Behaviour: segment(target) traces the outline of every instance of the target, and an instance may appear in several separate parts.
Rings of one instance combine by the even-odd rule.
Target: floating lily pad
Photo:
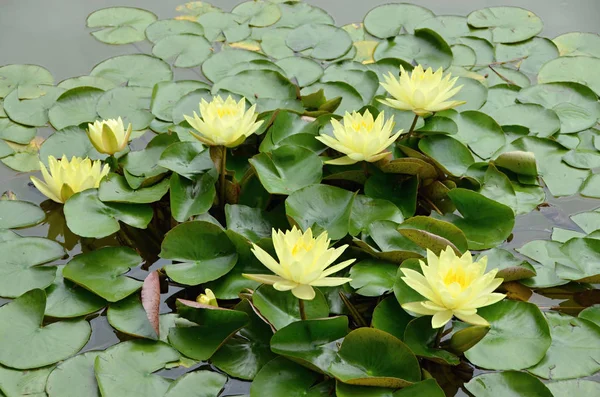
[[[310,59],[306,58],[292,56],[278,60],[275,64],[285,71],[285,75],[290,79],[295,78],[299,86],[302,87],[315,83],[323,74],[323,68],[316,62]]]
[[[72,282],[64,279],[62,274],[64,266],[58,266],[56,269],[56,276],[53,283],[46,289],[47,299],[45,315],[56,318],[71,318],[83,316],[97,311],[106,306],[106,301],[94,294]]]
[[[407,324],[415,318],[411,316],[402,309],[395,296],[388,296],[377,305],[373,312],[372,323],[372,327],[379,329],[392,335],[401,340],[405,339],[404,338],[405,331]],[[395,282],[396,275],[392,278]]]
[[[392,41],[383,42],[378,45],[373,56],[376,61],[386,58],[398,58],[406,62],[410,63],[414,60],[425,67],[431,67],[435,69],[441,67],[445,68],[449,67],[452,62],[453,57],[451,48],[438,33],[432,30],[424,28],[415,30],[414,35],[404,34],[397,36]]]
[[[45,219],[45,215],[44,211],[34,204],[25,201],[11,200],[2,200],[0,203],[0,228],[5,229],[17,228],[31,226],[39,223]]]
[[[300,396],[304,395],[319,396],[323,396],[318,385],[313,386],[321,375],[289,360],[283,357],[279,357],[274,359],[265,365],[258,374],[250,386],[250,397],[271,396]],[[299,5],[305,3],[295,3]]]
[[[329,60],[337,58],[343,55],[349,51],[352,45],[352,40],[346,31],[331,25],[325,24],[318,24],[308,24],[297,27],[288,34],[286,41],[287,46],[297,52],[304,51],[311,48],[310,57],[317,59]]]
[[[227,377],[221,374],[209,371],[193,371],[182,376],[172,383],[164,396],[167,397],[177,397],[185,395],[191,397],[210,397],[217,396],[223,388],[227,380]]]
[[[29,126],[44,126],[48,121],[48,111],[54,104],[57,99],[64,91],[63,89],[51,86],[44,86],[43,90],[44,94],[34,99],[19,99],[17,90],[13,91],[4,98],[3,108],[6,113],[12,121]]]
[[[136,293],[126,298],[109,306],[107,313],[107,318],[110,325],[119,331],[129,335],[155,340],[159,338],[148,319],[146,312],[143,307],[140,298]]]
[[[149,11],[137,8],[125,7],[112,7],[95,11],[88,16],[87,21],[87,27],[92,28],[98,28],[103,27],[103,29],[92,32],[93,36],[100,41],[110,44],[125,44],[142,41],[146,38],[144,33],[147,26],[157,20],[157,16]]]
[[[366,31],[376,37],[384,39],[396,36],[400,33],[402,28],[411,33],[413,32],[415,27],[421,22],[434,16],[433,12],[421,6],[409,4],[385,4],[374,8],[367,13],[364,19],[364,26]]]
[[[94,365],[96,358],[102,352],[96,351],[92,351],[71,358],[58,365],[50,374],[46,388],[49,397],[99,397],[100,395],[94,372]]]
[[[556,46],[551,40],[545,38],[535,37],[525,41],[512,44],[497,44],[495,48],[495,54],[497,62],[503,62],[521,58],[524,58],[517,62],[519,71],[530,74],[537,74],[542,65],[548,61],[558,57],[559,52]]]
[[[205,221],[195,221],[184,223],[170,230],[165,237],[162,243],[160,256],[165,259],[183,262],[165,266],[166,272],[174,281],[189,285],[196,285],[219,278],[231,270],[237,261],[238,257],[235,248],[223,230],[218,226]]]
[[[231,205],[227,204],[225,207],[226,222],[228,230],[238,233],[253,242],[258,242],[262,239],[271,238],[272,234],[272,229],[278,229],[283,230],[288,227],[287,223],[278,218],[277,213],[269,213],[260,209],[241,205]]]
[[[109,90],[116,87],[115,83],[111,81],[101,77],[83,75],[85,76],[74,77],[66,79],[57,84],[57,87],[67,90],[80,87],[87,87],[96,88],[100,89],[104,91]]]
[[[61,158],[63,154],[69,159],[74,156],[83,158],[88,157],[92,160],[104,160],[107,156],[98,152],[93,146],[84,130],[78,127],[68,127],[55,132],[45,140],[40,148],[39,153],[40,160],[47,166],[48,164],[48,156],[53,156],[56,158]]]
[[[561,247],[561,251],[571,260],[567,261],[561,261],[556,264],[556,271],[558,276],[566,280],[580,280],[595,283],[600,277],[600,240],[592,238],[576,238],[568,241]]]
[[[166,121],[172,121],[172,114],[173,108],[178,101],[187,94],[197,89],[204,88],[208,88],[208,85],[202,82],[193,80],[181,80],[183,81],[165,82],[157,83],[152,92],[152,98],[150,106],[150,110],[156,117]]]
[[[350,85],[344,82],[329,82],[325,83],[317,83],[303,88],[301,91],[302,96],[306,96],[317,92],[322,89],[326,98],[330,100],[337,98],[341,98],[341,103],[333,113],[342,116],[347,112],[355,111],[365,105],[362,97],[356,89]]]
[[[291,218],[304,230],[311,227],[317,226],[322,230],[327,230],[330,238],[336,240],[343,238],[349,231],[349,222],[353,201],[355,196],[349,191],[336,187],[325,185],[312,185],[307,187],[300,189],[291,194],[286,200],[286,214]]]
[[[232,13],[239,16],[239,22],[246,22],[251,26],[260,27],[264,27],[272,25],[278,21],[281,17],[281,11],[277,4],[266,1],[249,1],[242,3],[233,8]]]
[[[543,23],[539,17],[532,12],[518,7],[489,7],[470,13],[467,18],[469,25],[478,28],[488,28],[492,31],[493,41],[499,43],[514,43],[526,40],[535,36],[543,30]]]
[[[499,373],[491,373],[480,375],[474,378],[465,385],[465,388],[475,396],[480,397],[492,397],[496,396],[517,397],[547,397],[558,396],[552,394],[544,384],[538,379],[526,373],[513,371],[508,371]]]
[[[270,70],[246,70],[232,76],[225,77],[213,85],[212,93],[216,94],[223,90],[243,96],[250,101],[256,101],[256,99],[267,98],[286,100],[287,99],[296,99],[296,87],[287,79],[278,72]]]
[[[211,45],[204,37],[193,34],[180,34],[176,35],[170,35],[159,40],[155,44],[152,50],[152,54],[166,61],[174,58],[173,65],[174,67],[188,68],[200,65],[212,54],[212,49]]]
[[[4,118],[0,118],[0,139],[20,144],[27,144],[34,138],[37,132],[36,128],[29,127],[16,123],[6,117]],[[14,152],[15,151],[4,142],[2,142],[2,158]]]
[[[200,15],[197,19],[197,22],[201,24],[204,29],[204,35],[208,41],[221,41],[236,42],[244,40],[251,34],[251,30],[247,23],[239,23],[238,18],[234,15],[229,13],[215,12]]]
[[[110,302],[116,302],[130,295],[141,288],[142,282],[133,279],[124,275],[127,272],[132,268],[138,266],[142,261],[139,255],[129,247],[107,247],[76,256],[70,261],[63,270],[63,277],[76,283],[91,291]]]
[[[143,150],[128,153],[122,161],[127,181],[131,188],[137,189],[144,185],[155,183],[160,175],[168,171],[158,164],[162,154],[170,145],[178,141],[177,134],[161,134],[154,137],[146,146]]]
[[[416,26],[419,28],[427,28],[436,32],[450,44],[455,44],[460,37],[477,37],[482,38],[488,41],[491,41],[492,33],[487,29],[476,29],[470,26],[467,22],[467,18],[462,16],[454,15],[438,15],[424,20]]]
[[[498,269],[497,277],[503,278],[505,282],[519,280],[534,277],[536,274],[534,267],[527,262],[517,258],[510,252],[501,248],[494,248],[492,249],[481,253],[479,258],[487,257],[487,270]]]
[[[202,36],[204,32],[203,26],[194,21],[171,19],[166,20],[161,20],[151,23],[145,30],[145,34],[148,40],[154,43],[168,36],[182,34],[192,34]]]
[[[454,137],[469,147],[477,155],[485,159],[489,158],[499,149],[505,144],[506,140],[503,130],[494,119],[484,113],[477,111],[465,111],[461,113],[452,112],[448,113],[448,117],[452,119],[458,126],[458,132]]]
[[[207,79],[215,83],[225,77],[232,68],[237,65],[260,59],[264,60],[268,59],[264,55],[251,51],[240,49],[224,49],[224,50],[214,54],[202,64],[202,71]]]
[[[439,136],[429,136],[420,140],[419,145],[419,149],[438,163],[440,167],[446,170],[450,174],[458,176],[464,175],[468,169],[475,161],[471,152],[463,143],[451,137],[437,135]]]
[[[171,209],[173,218],[180,222],[184,222],[194,215],[198,215],[206,213],[212,206],[216,196],[215,182],[217,181],[216,172],[207,172],[202,175],[194,176],[191,180],[181,177],[177,174],[173,174],[170,179],[170,197]]]
[[[141,204],[146,203],[152,203],[160,200],[165,195],[169,188],[169,179],[167,178],[156,184],[149,187],[146,187],[135,190],[128,185],[125,177],[117,174],[110,174],[102,180],[98,193],[99,199],[104,202],[133,203]]]
[[[0,392],[4,396],[10,397],[15,396],[45,396],[46,382],[50,373],[52,368],[48,367],[35,370],[25,371],[21,371],[1,366],[0,367]]]
[[[557,47],[561,56],[581,56],[600,57],[600,36],[594,33],[578,32],[569,32],[556,37],[552,40]]]
[[[543,65],[538,74],[538,83],[565,82],[573,82],[586,85],[594,91],[598,95],[600,95],[600,77],[593,71],[600,66],[600,58],[589,57],[585,56],[576,56],[572,57],[560,57],[552,60]]]
[[[180,356],[175,349],[162,342],[153,342],[142,340],[134,340],[120,343],[106,350],[96,358],[94,368],[99,388],[102,396],[135,397],[139,396],[156,397],[163,397],[169,388],[171,380],[152,373],[163,368],[167,364],[178,360]]]
[[[538,104],[528,103],[526,104],[516,104],[504,107],[496,110],[490,115],[502,126],[512,126],[516,125],[525,127],[529,129],[530,134],[541,137],[548,137],[553,135],[561,129],[560,119],[554,110],[546,108]]]
[[[151,87],[155,84],[162,81],[171,81],[173,74],[168,64],[157,58],[143,54],[135,54],[133,55],[123,55],[110,58],[100,63],[93,68],[89,75],[102,77],[112,81],[117,85]]]
[[[460,363],[460,359],[454,354],[443,349],[438,348],[435,344],[437,334],[437,330],[431,327],[431,320],[428,315],[413,319],[405,328],[404,341],[414,354],[442,364],[457,365]]]
[[[566,257],[564,253],[560,250],[561,244],[554,241],[534,240],[517,249],[518,252],[538,262],[539,264],[534,263],[532,264],[536,272],[536,276],[531,278],[520,281],[526,286],[538,288],[544,288],[566,284],[569,282],[558,277],[555,270],[556,262],[559,261],[563,262]]]
[[[0,66],[0,98],[6,97],[7,95],[21,86],[26,87],[34,87],[40,85],[54,85],[54,78],[48,70],[38,65],[18,64]]]
[[[50,122],[55,129],[60,130],[69,126],[77,126],[83,123],[93,123],[98,117],[96,107],[99,99],[104,92],[102,89],[90,87],[77,87],[64,92],[57,99],[53,107],[49,109],[48,116]]]
[[[379,199],[375,199],[362,195],[356,195],[352,205],[349,228],[349,233],[354,236],[358,234],[362,231],[366,231],[372,222],[382,220],[387,220],[400,223],[405,219],[399,208],[390,201]]]
[[[549,327],[543,315],[536,305],[524,302],[504,300],[490,306],[479,308],[477,312],[490,323],[490,330],[480,342],[464,353],[471,363],[480,367],[497,370],[518,370],[527,368],[540,362],[551,344],[551,339]]]
[[[600,393],[600,383],[595,381],[578,379],[579,380],[570,380],[547,383],[546,387],[551,391],[553,396],[591,396]]]
[[[38,368],[49,365],[68,358],[78,352],[87,342],[92,332],[89,323],[84,320],[56,322],[42,327],[46,300],[45,292],[39,289],[32,289],[11,302],[0,307],[0,332],[2,349],[0,349],[0,363],[13,368],[22,369]]]

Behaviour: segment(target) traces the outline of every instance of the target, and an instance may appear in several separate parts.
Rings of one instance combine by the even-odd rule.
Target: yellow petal
[[[285,281],[286,280],[278,276],[273,275],[259,274],[249,274],[243,273],[242,276],[251,280],[256,281],[260,283],[271,285],[281,281]]]
[[[313,288],[309,285],[300,285],[292,289],[292,294],[299,299],[306,300],[313,300],[316,294]]]
[[[432,328],[436,329],[439,328],[443,327],[447,322],[451,320],[453,314],[452,310],[447,310],[443,311],[440,311],[433,315],[432,320]]]

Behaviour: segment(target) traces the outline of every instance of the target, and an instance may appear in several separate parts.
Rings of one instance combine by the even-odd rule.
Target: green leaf
[[[479,192],[486,197],[512,208],[515,213],[517,212],[518,202],[514,188],[511,182],[505,174],[500,171],[491,163],[486,170],[482,186]]]
[[[386,58],[398,58],[409,63],[414,60],[425,67],[431,67],[435,69],[441,67],[445,68],[449,67],[452,62],[453,57],[451,48],[439,34],[432,30],[425,28],[421,29],[416,29],[414,35],[406,34],[397,35],[393,40],[382,42],[376,48],[373,56],[376,61]]]
[[[377,305],[373,312],[372,319],[372,327],[386,332],[401,340],[404,339],[405,330],[408,324],[413,318],[402,309],[395,296],[388,296]],[[395,280],[396,276],[395,274],[391,280]]]
[[[465,352],[465,356],[471,363],[482,368],[498,370],[520,370],[536,364],[543,358],[551,343],[550,330],[543,315],[536,305],[525,302],[504,300],[490,306],[479,308],[477,312],[490,323],[490,330],[482,340],[472,348]]]
[[[157,202],[166,194],[169,189],[169,179],[166,178],[156,184],[149,187],[142,188],[135,190],[128,185],[124,176],[112,173],[102,179],[98,192],[98,196],[101,201],[106,202],[131,203],[141,204]]]
[[[571,261],[562,261],[556,264],[556,272],[559,277],[566,280],[579,280],[587,282],[596,282],[600,277],[600,240],[592,238],[574,238],[565,243],[560,249]]]
[[[242,205],[231,205],[227,204],[225,207],[226,222],[228,230],[238,233],[253,242],[258,242],[262,239],[266,239],[271,238],[273,229],[278,229],[283,230],[287,228],[286,222],[280,219],[277,213],[268,213],[258,208],[254,208]]]
[[[146,228],[153,215],[152,208],[147,205],[115,203],[104,203],[99,200],[98,191],[94,189],[90,189],[73,195],[64,205],[64,209],[67,225],[72,232],[82,237],[102,238],[116,232],[120,229],[119,221],[123,222],[131,226],[142,229]]]
[[[128,297],[120,301],[110,305],[107,312],[107,317],[108,321],[112,327],[123,333],[137,337],[145,338],[153,340],[157,340],[158,336],[156,332],[148,319],[148,316],[141,302],[140,298],[137,294],[133,294]]]
[[[264,366],[250,385],[250,397],[273,396],[279,396],[300,397],[304,396],[317,397],[325,397],[329,395],[329,392],[325,390],[321,391],[319,385],[313,386],[320,377],[320,374],[316,373],[282,357],[277,357]],[[305,4],[303,3],[291,3],[294,4]]]
[[[545,356],[539,363],[527,370],[533,374],[543,378],[557,380],[578,378],[594,374],[600,369],[600,328],[587,320],[573,317],[565,314],[546,312],[546,319],[550,328],[552,343]]]
[[[1,366],[0,367],[0,393],[3,393],[2,396],[45,396],[46,383],[48,376],[52,370],[52,368],[48,367],[35,370],[25,371],[21,371]]]
[[[555,264],[560,261],[564,262],[566,255],[560,250],[561,244],[554,241],[539,240],[535,240],[527,243],[516,251],[538,262],[539,264],[534,263],[532,264],[536,272],[536,276],[529,279],[522,280],[523,284],[530,287],[540,288],[544,288],[566,284],[569,282],[557,276],[555,269]]]
[[[596,95],[600,95],[600,77],[594,72],[600,65],[600,58],[596,58],[584,56],[576,56],[572,57],[560,57],[552,60],[543,65],[538,74],[538,83],[567,82],[572,82],[586,85],[594,91]]]
[[[196,397],[210,397],[217,396],[223,388],[227,381],[227,377],[221,374],[215,372],[204,370],[199,370],[183,375],[172,383],[164,396],[167,397],[177,397],[181,396]]]
[[[600,38],[597,34],[580,32],[569,32],[556,37],[552,40],[557,47],[561,56],[587,56],[599,58],[600,56]]]
[[[189,93],[197,89],[204,88],[208,88],[208,85],[203,82],[192,80],[182,80],[180,81],[159,82],[155,85],[152,92],[152,98],[150,108],[152,114],[161,120],[172,121],[172,112],[175,105],[180,99]],[[188,21],[178,21],[181,22],[190,22]]]
[[[22,369],[38,368],[52,364],[65,359],[77,353],[87,342],[91,333],[91,327],[85,320],[56,322],[42,327],[42,325],[46,301],[46,294],[41,289],[32,289],[11,302],[0,307],[0,363],[13,368]]]
[[[194,21],[171,19],[159,20],[149,25],[145,30],[145,34],[148,40],[155,43],[161,39],[172,35],[185,34],[194,34],[200,36],[204,35],[204,30],[201,24]]]
[[[487,257],[487,270],[498,269],[497,277],[504,279],[504,282],[514,281],[534,277],[536,274],[534,267],[527,262],[517,258],[510,252],[501,248],[494,248],[480,254],[477,260],[481,260],[483,257]]]
[[[439,348],[435,345],[437,337],[437,330],[431,327],[431,319],[428,315],[422,317],[416,318],[409,322],[405,329],[404,340],[406,344],[416,356],[423,357],[441,364],[456,365],[460,364],[460,359],[454,354]]]
[[[310,369],[327,374],[328,369],[331,363],[335,360],[338,349],[337,344],[341,339],[345,337],[348,331],[348,319],[344,316],[337,317],[307,320],[292,323],[283,328],[279,329],[271,339],[271,350],[275,353],[281,355]]]
[[[370,10],[364,17],[364,27],[367,32],[376,37],[383,39],[394,37],[401,33],[403,27],[407,32],[412,33],[415,27],[421,22],[434,16],[433,12],[421,6],[409,4],[384,4],[376,7]]]
[[[144,340],[135,340],[120,343],[107,349],[96,358],[94,368],[100,391],[102,396],[135,397],[139,396],[154,397],[163,397],[169,388],[171,381],[153,373],[165,367],[167,363],[177,361],[180,357],[176,350],[164,343]]]
[[[363,99],[359,92],[352,86],[344,82],[333,82],[321,83],[319,82],[306,87],[301,90],[301,94],[303,97],[323,89],[326,98],[330,100],[340,97],[341,99],[341,103],[333,113],[342,116],[347,112],[351,112],[356,110],[367,104]]]
[[[56,318],[71,318],[83,316],[97,311],[106,306],[106,301],[94,294],[72,282],[63,278],[63,266],[56,267],[56,276],[53,283],[46,289],[47,299],[45,315]]]
[[[313,227],[313,233],[320,234],[314,229],[314,225],[318,226],[320,230],[326,230],[332,240],[337,240],[342,238],[349,233],[349,221],[352,207],[355,195],[348,191],[343,189],[327,185],[318,185],[309,186],[298,190],[291,194],[285,201],[286,213],[297,224],[304,230]]]
[[[224,309],[211,306],[201,305],[194,301],[186,301],[178,299],[176,303],[179,315],[195,324],[188,324],[169,329],[169,343],[186,356],[198,360],[207,360],[232,336],[249,321],[248,315],[242,311]]]
[[[166,273],[176,282],[189,285],[197,285],[208,281],[215,280],[229,272],[235,265],[238,259],[235,247],[221,228],[211,223],[203,221],[193,221],[180,224],[167,233],[161,246],[160,258],[183,262],[165,266]]]
[[[223,90],[243,96],[252,103],[258,99],[268,98],[286,100],[296,99],[296,87],[286,78],[277,71],[267,70],[246,70],[231,76],[225,77],[214,84],[212,88],[212,93],[217,94]]]
[[[158,164],[160,158],[165,149],[179,140],[176,135],[164,134],[160,134],[152,139],[143,150],[128,153],[122,160],[123,165],[128,184],[133,188],[136,189],[148,182],[156,182],[156,177],[168,171]]]
[[[468,248],[467,240],[465,234],[456,226],[450,223],[424,216],[415,216],[398,225],[398,230],[402,236],[407,238],[423,248],[432,250],[437,254],[448,246],[452,246],[454,250],[461,252],[465,252]]]
[[[416,210],[417,192],[419,183],[417,178],[413,177],[406,179],[406,177],[392,174],[376,174],[368,178],[364,186],[364,191],[367,196],[376,199],[384,199],[389,201],[396,205],[401,211],[405,218],[413,216]]]
[[[26,87],[31,87],[39,85],[54,85],[54,79],[48,70],[38,65],[18,64],[0,66],[0,99],[5,97],[14,90],[21,86]]]
[[[210,41],[223,41],[223,39],[229,42],[236,42],[241,41],[248,37],[251,33],[250,27],[245,23],[238,23],[236,16],[230,13],[214,12],[201,15],[196,20],[203,26],[205,37]]]
[[[460,37],[479,37],[491,42],[492,33],[487,29],[476,29],[468,25],[466,17],[454,15],[438,15],[424,20],[416,26],[419,28],[427,28],[436,32],[450,44],[455,44]]]
[[[242,3],[233,8],[232,14],[239,16],[238,22],[246,22],[251,26],[260,27],[264,27],[272,25],[278,21],[281,17],[281,11],[277,4],[273,4],[269,2],[261,1],[249,1]]]
[[[266,60],[267,58],[263,55],[253,51],[238,49],[230,49],[228,48],[214,54],[202,64],[202,71],[206,78],[214,83],[215,83],[227,76],[229,71],[230,70],[238,65],[247,63],[253,60]]]
[[[470,25],[476,28],[489,28],[492,32],[493,41],[497,43],[514,43],[523,41],[535,36],[543,30],[543,23],[541,19],[532,12],[518,7],[489,7],[472,12],[468,15],[467,20]]]
[[[298,299],[293,296],[290,291],[281,292],[268,285],[262,285],[255,290],[252,297],[254,306],[258,309],[262,317],[266,318],[275,329],[281,329],[292,323],[301,320],[299,309]],[[316,295],[315,299],[305,302],[305,311],[307,319],[323,318],[328,317],[329,311],[328,305],[326,299],[320,291],[316,289]]]
[[[113,119],[122,118],[126,129],[130,122],[133,130],[141,130],[146,129],[155,116],[149,111],[152,92],[151,88],[143,87],[117,87],[103,94],[98,101],[97,110],[98,114],[104,119]]]
[[[494,111],[491,115],[501,126],[521,126],[527,128],[530,134],[536,136],[544,138],[552,136],[561,129],[560,119],[554,110],[545,108],[541,105],[530,103],[524,104],[516,104],[503,107]]]
[[[337,359],[330,365],[329,372],[342,382],[350,384],[366,386],[393,387],[393,388],[404,387],[420,380],[421,376],[419,364],[415,356],[403,342],[391,335],[379,330],[370,328],[359,328],[349,333],[345,338],[339,350]]]
[[[280,59],[276,62],[276,65],[283,69],[286,75],[290,80],[295,78],[299,87],[305,87],[318,81],[323,74],[323,69],[320,64],[310,59],[293,56]]]
[[[321,60],[331,60],[342,56],[348,52],[352,46],[352,40],[346,31],[331,25],[325,24],[312,23],[310,24],[302,25],[291,31],[287,36],[286,43],[289,48],[296,52],[300,52],[310,49],[310,57]]]
[[[152,87],[157,83],[163,81],[171,81],[173,74],[168,64],[157,58],[143,54],[135,54],[133,55],[123,55],[110,58],[96,65],[89,74],[92,76],[96,76],[105,78],[112,81],[119,86],[131,86]]]
[[[4,118],[0,118],[0,139],[21,144],[27,144],[34,138],[37,132],[37,129],[18,124],[6,117]],[[3,142],[2,157],[4,157],[14,152],[15,151]]]
[[[469,168],[475,161],[470,150],[459,141],[451,137],[447,136],[438,135],[436,136],[429,136],[422,138],[419,142],[419,149],[424,153],[435,161],[437,165],[451,175],[460,176],[465,174]]]
[[[146,27],[157,20],[157,16],[149,11],[137,8],[125,7],[111,7],[98,10],[90,14],[87,19],[87,27],[92,28],[103,27],[103,29],[92,32],[93,36],[100,41],[109,44],[126,44],[145,40],[145,36],[144,32]]]
[[[48,266],[39,266],[45,263],[51,262],[64,256],[65,252],[61,245],[53,241],[38,237],[25,237],[8,240],[0,243],[0,254],[3,259],[3,264],[0,268],[0,296],[4,297],[15,298],[28,291],[35,288],[45,288],[52,284],[55,277],[56,267]]]
[[[528,40],[512,44],[497,44],[495,48],[495,54],[497,62],[504,62],[516,59],[524,58],[517,63],[519,71],[529,74],[537,74],[543,64],[559,56],[559,52],[555,44],[549,39],[538,37],[534,37]]]
[[[600,191],[598,187],[600,182],[600,177],[596,174],[594,174],[589,176],[584,183],[580,192],[582,196],[594,198],[600,198]]]
[[[493,397],[497,396],[516,397],[552,397],[553,395],[543,383],[538,379],[526,373],[514,371],[509,371],[498,373],[491,373],[480,375],[470,380],[464,387],[476,397]]]
[[[173,66],[183,68],[189,68],[201,65],[212,53],[213,50],[210,43],[203,37],[193,34],[178,34],[176,35],[170,35],[159,40],[155,43],[152,50],[152,54],[166,61],[174,58]]]
[[[70,90],[74,88],[82,87],[86,87],[97,88],[106,91],[115,88],[116,84],[111,81],[101,77],[91,76],[81,76],[65,79],[56,86],[65,90]]]
[[[91,351],[71,358],[59,364],[50,374],[46,388],[49,397],[100,397],[94,371],[94,364],[97,356],[103,352],[97,351]]]
[[[84,123],[93,123],[98,117],[96,108],[99,98],[105,93],[102,89],[90,87],[77,87],[64,92],[56,99],[56,103],[49,109],[48,116],[50,122],[56,130],[60,130],[66,127],[73,126],[77,126]]]
[[[63,154],[69,159],[74,156],[83,158],[88,157],[93,160],[105,159],[107,156],[98,152],[93,146],[84,130],[78,127],[72,126],[55,132],[43,142],[39,152],[39,158],[47,167],[48,163],[48,156],[52,155],[56,158],[61,158]]]
[[[261,182],[267,191],[272,194],[290,194],[298,190],[321,181],[322,175],[322,162],[319,156],[310,150],[297,146],[282,145],[270,153],[259,153],[249,160],[256,172]]]
[[[216,195],[215,183],[217,179],[215,173],[210,171],[201,175],[195,176],[191,180],[181,177],[177,174],[173,174],[170,179],[170,201],[172,214],[173,218],[179,222],[184,222],[193,216],[206,213],[212,206]]]
[[[510,234],[514,225],[514,214],[512,209],[480,194],[466,189],[458,188],[450,191],[448,195],[452,201],[456,206],[462,217],[451,214],[446,215],[445,219],[455,225],[463,231],[467,239],[469,249],[482,249],[495,247],[503,242]]]
[[[466,145],[477,155],[484,159],[488,159],[499,149],[506,143],[505,135],[502,129],[494,119],[484,113],[477,111],[465,111],[459,114],[455,112],[449,112],[448,117],[455,121],[458,127],[458,132],[454,137]]]
[[[36,205],[26,201],[10,200],[2,200],[0,203],[0,228],[5,229],[18,228],[36,225],[45,219],[45,213]]]
[[[132,268],[136,267],[140,264],[142,260],[138,254],[130,248],[126,247],[107,247],[75,256],[66,266],[63,270],[63,277],[80,285],[110,302],[116,302],[132,294],[142,287],[142,282],[133,279],[124,275]]]
[[[377,296],[384,295],[392,289],[396,273],[398,268],[397,264],[370,259],[366,259],[353,265],[349,272],[352,279],[350,285],[357,290],[356,293],[363,296]]]
[[[227,340],[223,346],[211,357],[211,362],[218,368],[231,376],[247,380],[252,380],[264,365],[277,356],[271,352],[270,345],[270,339],[274,335],[269,325],[255,313],[250,303],[246,300],[242,300],[234,309],[245,312],[248,315],[250,322],[237,332],[237,334]]]
[[[600,383],[595,381],[578,379],[576,380],[570,380],[547,383],[546,387],[551,391],[553,396],[592,396],[600,393]]]
[[[211,159],[209,150],[204,147],[201,143],[197,141],[191,142],[176,142],[171,144],[161,153],[158,165],[170,170],[179,175],[188,179],[193,179],[200,174],[204,174],[207,170],[211,170],[215,168],[213,161]]]
[[[57,99],[64,91],[63,89],[51,86],[43,86],[43,92],[44,94],[34,99],[19,99],[17,90],[13,91],[4,98],[3,108],[10,119],[14,122],[28,126],[33,126],[40,127],[45,125],[48,121],[48,111],[54,104]]]

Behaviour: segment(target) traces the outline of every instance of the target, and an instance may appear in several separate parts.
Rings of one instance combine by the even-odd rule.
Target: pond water
[[[88,14],[98,9],[113,6],[140,6],[140,2],[132,0],[96,0],[92,1],[70,0],[50,1],[28,0],[3,0],[0,7],[0,65],[12,63],[37,64],[47,68],[58,81],[74,76],[86,75],[94,65],[112,56],[137,52],[149,53],[151,48],[148,43],[118,46],[105,45],[86,34],[85,21]],[[476,2],[468,0],[424,0],[408,2],[427,7],[439,15],[448,14],[465,15],[474,9],[497,5],[519,6],[534,11],[544,22],[544,31],[539,35],[551,38],[569,31],[599,32],[597,18],[600,14],[600,1],[593,0],[480,0]],[[46,201],[42,207],[49,216],[43,225],[18,231],[23,235],[53,237],[67,247],[70,257],[80,252],[83,243],[92,246],[117,245],[132,237],[119,234],[97,241],[80,240],[69,232],[65,225],[59,206],[51,205],[29,182],[29,174],[16,173],[0,163],[0,192],[11,191],[20,199],[39,204]],[[599,201],[581,197],[553,198],[548,192],[547,199],[549,205],[517,218],[512,238],[504,247],[519,248],[526,242],[537,239],[549,239],[553,226],[580,231],[579,227],[568,217],[573,214],[597,208]],[[367,1],[349,0],[306,1],[323,8],[336,19],[338,26],[357,21],[372,7],[390,2],[385,0]],[[110,328],[104,314],[90,317],[93,329],[92,336],[84,350],[104,349],[127,338]],[[134,269],[129,273],[133,278],[144,279],[148,270],[159,269],[168,262],[157,257],[159,247],[149,244],[141,250],[146,263],[139,269]],[[559,289],[556,295],[546,296],[536,294],[529,300],[545,308],[563,305],[569,314],[568,307],[572,301],[572,292]],[[146,0],[143,7],[157,14],[160,19],[176,16],[175,8],[182,0]],[[160,312],[170,312],[174,305],[172,296],[183,289],[172,284],[162,295],[163,301]],[[229,381],[222,396],[247,393],[248,387],[245,382]],[[193,70],[175,69],[175,79],[200,77]],[[215,0],[214,4],[225,9],[230,9],[239,2],[234,0]],[[182,369],[161,371],[164,376],[173,377],[180,376]],[[41,136],[47,136],[52,129],[40,129]],[[136,144],[143,147],[149,138],[144,137]],[[592,303],[599,303],[598,297],[594,295]],[[7,301],[0,298],[0,305]]]

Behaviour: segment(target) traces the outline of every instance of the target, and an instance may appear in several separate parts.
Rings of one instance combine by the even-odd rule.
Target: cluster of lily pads
[[[0,201],[0,300],[0,376],[0,396],[36,395],[54,397],[225,396],[235,379],[249,381],[249,397],[320,396],[350,397],[453,396],[461,390],[477,397],[513,395],[552,397],[600,394],[600,385],[589,377],[600,371],[600,308],[593,284],[600,280],[600,209],[572,216],[579,230],[555,228],[551,240],[533,240],[514,251],[502,245],[511,240],[516,218],[545,206],[546,195],[600,197],[600,131],[595,129],[600,116],[600,36],[588,33],[567,33],[551,40],[538,36],[544,26],[535,14],[517,7],[493,7],[474,11],[466,17],[437,15],[415,4],[387,4],[370,10],[361,23],[337,27],[326,11],[299,1],[248,1],[228,12],[202,1],[184,4],[175,19],[160,20],[150,11],[122,6],[94,11],[86,22],[96,40],[115,45],[150,42],[149,53],[115,56],[95,66],[89,74],[58,82],[42,66],[13,64],[0,67],[0,161],[17,172],[41,171],[42,177],[30,176],[42,207],[7,192]],[[566,287],[575,292],[573,316],[528,302],[534,291],[548,294]],[[98,343],[94,336],[110,328],[121,341],[113,345]],[[46,224],[47,237],[38,237],[29,226]],[[174,70],[192,77],[174,79]]]

